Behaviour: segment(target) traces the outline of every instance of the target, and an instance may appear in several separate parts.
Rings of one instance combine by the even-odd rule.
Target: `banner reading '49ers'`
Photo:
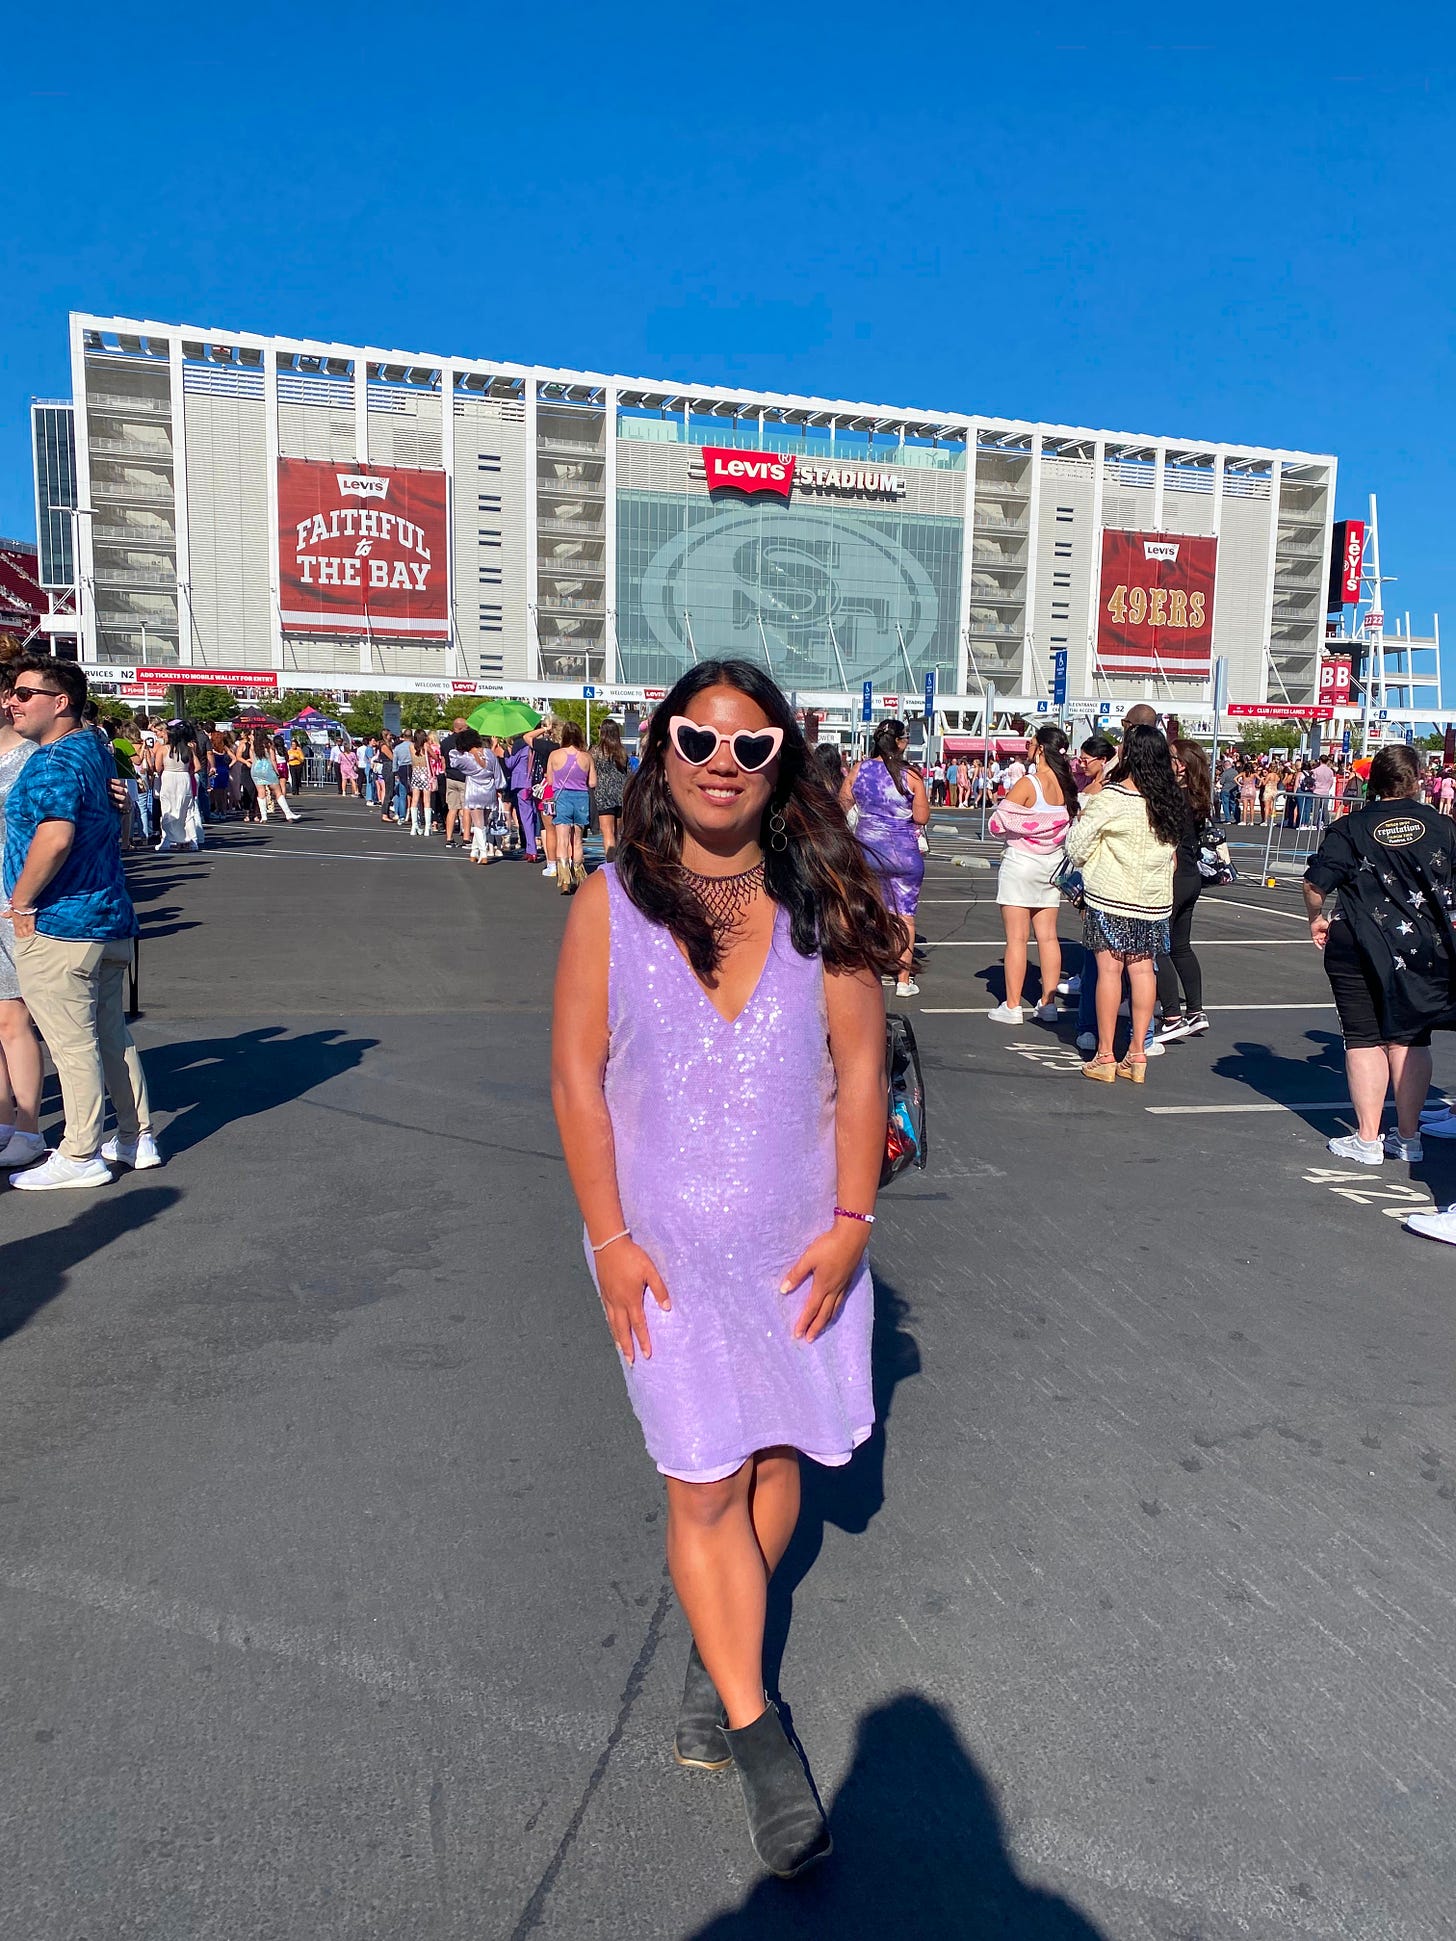
[[[447,480],[444,471],[280,458],[278,476],[280,600],[284,629],[449,638],[447,511]]]
[[[1213,536],[1104,530],[1097,647],[1097,665],[1105,674],[1162,675],[1208,679],[1211,670],[1213,605],[1217,542]]]

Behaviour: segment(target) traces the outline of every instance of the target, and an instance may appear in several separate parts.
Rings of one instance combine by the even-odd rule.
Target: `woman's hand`
[[[787,1296],[812,1276],[812,1287],[793,1329],[795,1338],[814,1342],[838,1316],[863,1257],[869,1231],[861,1222],[838,1222],[811,1242],[783,1279],[779,1292]]]
[[[1321,915],[1310,919],[1310,935],[1315,946],[1322,951],[1326,945],[1330,927],[1330,919]]]
[[[645,1315],[645,1297],[649,1288],[662,1311],[672,1309],[667,1288],[649,1255],[628,1236],[611,1244],[595,1257],[600,1296],[614,1342],[629,1365],[634,1362],[634,1335],[644,1358],[651,1358],[651,1343]]]

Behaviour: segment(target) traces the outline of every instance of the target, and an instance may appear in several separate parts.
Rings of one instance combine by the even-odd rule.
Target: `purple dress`
[[[637,911],[607,864],[610,915],[609,1046],[604,1085],[624,1219],[661,1274],[673,1302],[670,1312],[645,1299],[652,1355],[622,1366],[650,1455],[663,1474],[697,1483],[725,1479],[758,1450],[786,1444],[827,1465],[843,1465],[874,1426],[870,1365],[872,1297],[869,1267],[863,1262],[837,1320],[813,1343],[793,1339],[793,1327],[810,1290],[808,1283],[784,1297],[778,1286],[810,1240],[831,1228],[836,1197],[835,1074],[829,1052],[821,960],[794,951],[786,913],[779,908],[764,972],[742,1013],[730,1023],[717,1011],[671,935]]]
[[[915,916],[926,862],[918,844],[918,830],[912,819],[913,801],[908,789],[901,793],[884,762],[877,758],[863,762],[854,779],[852,795],[859,812],[855,833],[880,881],[882,897],[888,909],[897,916]]]

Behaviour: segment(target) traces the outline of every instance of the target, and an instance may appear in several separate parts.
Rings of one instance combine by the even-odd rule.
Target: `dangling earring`
[[[770,847],[778,853],[787,849],[788,843],[785,820],[781,810],[775,810],[769,819],[770,839]]]

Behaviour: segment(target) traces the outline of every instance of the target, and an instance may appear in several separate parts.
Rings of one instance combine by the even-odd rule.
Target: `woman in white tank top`
[[[994,1022],[1021,1025],[1029,941],[1036,936],[1041,977],[1041,1000],[1034,1013],[1039,1022],[1056,1022],[1056,992],[1062,970],[1057,927],[1061,895],[1053,881],[1062,864],[1064,839],[1077,805],[1077,788],[1067,760],[1068,740],[1061,728],[1049,724],[1038,729],[1027,745],[1027,773],[1017,781],[991,819],[990,830],[1006,839],[1006,849],[998,878],[997,897],[1006,936],[1004,963],[1006,993],[1003,1002],[989,1013]]]

